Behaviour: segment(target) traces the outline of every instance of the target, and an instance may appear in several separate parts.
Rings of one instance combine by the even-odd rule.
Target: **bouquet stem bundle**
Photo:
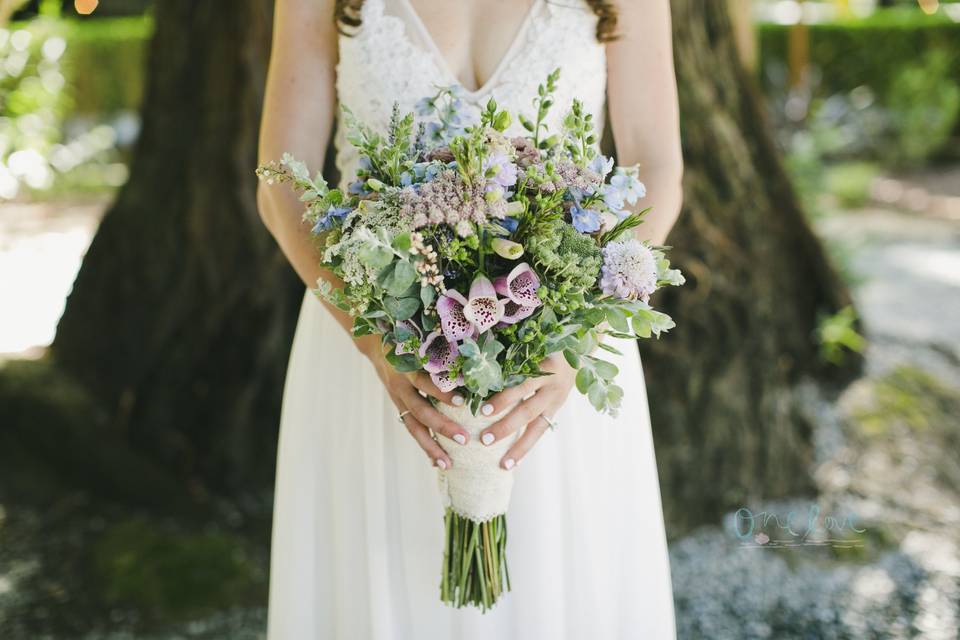
[[[503,593],[510,590],[509,574],[506,561],[507,528],[505,515],[498,515],[484,522],[478,523],[447,508],[445,515],[445,544],[441,582],[441,601],[455,607],[474,606],[484,611],[492,607]]]

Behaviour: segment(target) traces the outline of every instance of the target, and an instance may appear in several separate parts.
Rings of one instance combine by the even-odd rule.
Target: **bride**
[[[377,337],[350,338],[350,319],[306,292],[289,364],[282,410],[272,547],[268,637],[272,640],[354,639],[443,640],[451,638],[600,640],[675,637],[670,573],[643,375],[635,345],[620,344],[620,383],[627,391],[618,419],[598,415],[583,395],[571,392],[575,374],[560,356],[543,364],[552,374],[494,396],[481,410],[488,415],[530,396],[480,437],[485,445],[520,429],[524,432],[500,462],[505,469],[516,467],[516,483],[508,517],[511,590],[489,613],[445,607],[438,598],[444,514],[431,465],[447,468],[452,462],[431,436],[431,430],[465,443],[465,430],[442,416],[423,395],[455,405],[464,401],[454,393],[443,394],[425,377],[396,373],[384,360]],[[663,243],[680,209],[682,167],[668,0],[276,0],[275,27],[260,146],[263,162],[289,151],[312,167],[321,167],[340,104],[349,107],[363,122],[386,125],[395,101],[405,113],[438,86],[461,85],[466,108],[477,113],[490,97],[512,112],[530,113],[538,86],[554,68],[562,69],[550,129],[557,132],[565,109],[576,96],[601,122],[606,108],[620,166],[638,163],[650,196],[640,203],[654,208],[638,231],[641,238]],[[261,186],[258,197],[262,218],[308,288],[326,274],[301,217],[302,205],[285,190]],[[345,180],[355,173],[359,157],[337,129],[337,166]]]

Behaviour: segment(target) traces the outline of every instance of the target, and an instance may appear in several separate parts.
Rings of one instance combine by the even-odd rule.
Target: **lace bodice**
[[[584,0],[535,0],[514,41],[488,81],[477,90],[463,93],[468,110],[477,113],[490,97],[512,112],[534,116],[532,102],[538,86],[554,68],[561,68],[555,103],[548,119],[549,130],[556,132],[573,99],[578,97],[595,117],[598,131],[602,130],[606,83],[605,47],[595,39],[597,18]],[[402,112],[412,112],[419,98],[436,93],[437,87],[458,84],[431,36],[408,0],[366,0],[362,10],[362,27],[352,36],[340,36],[337,75],[338,100],[362,121],[379,128],[387,126],[394,101],[398,103]],[[346,140],[342,126],[336,134],[337,165],[345,182],[356,173],[358,153]],[[515,119],[509,134],[522,135],[523,129]]]

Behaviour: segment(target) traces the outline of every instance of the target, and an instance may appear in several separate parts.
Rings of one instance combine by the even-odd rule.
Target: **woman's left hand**
[[[574,384],[576,372],[561,354],[554,353],[541,363],[541,369],[549,375],[529,379],[523,383],[495,395],[480,408],[483,415],[493,415],[517,404],[509,413],[481,433],[480,440],[485,445],[490,445],[525,427],[524,431],[503,457],[499,464],[505,469],[510,469],[522,459],[550,426],[544,415],[551,421],[566,400]]]

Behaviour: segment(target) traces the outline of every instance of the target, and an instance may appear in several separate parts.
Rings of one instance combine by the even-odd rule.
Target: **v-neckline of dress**
[[[430,55],[434,57],[436,64],[448,80],[463,88],[464,93],[471,98],[484,94],[494,86],[505,68],[515,55],[532,23],[537,9],[543,0],[533,0],[512,41],[494,69],[490,77],[474,90],[468,90],[453,69],[440,49],[431,33],[410,0],[401,0],[406,8],[416,29],[429,50]]]

